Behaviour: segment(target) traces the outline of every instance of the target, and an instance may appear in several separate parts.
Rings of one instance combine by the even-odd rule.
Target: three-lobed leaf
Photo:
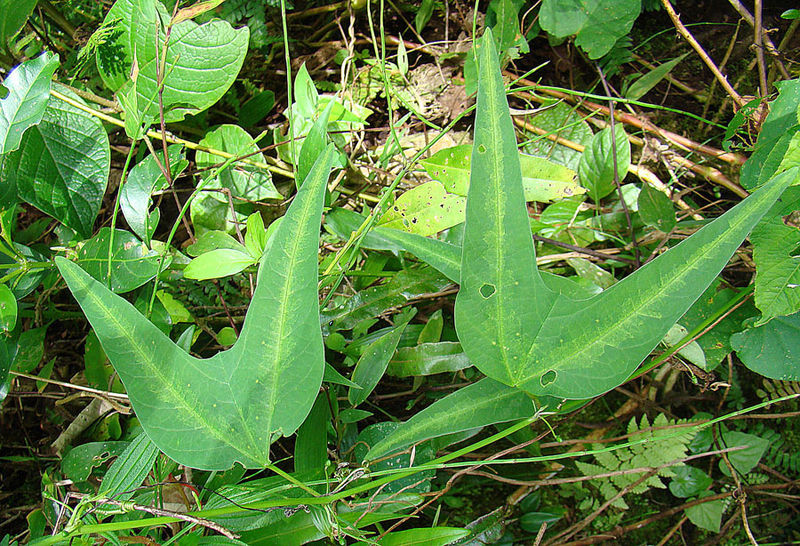
[[[304,420],[315,400],[323,377],[324,351],[319,325],[317,292],[318,272],[317,260],[319,229],[326,184],[334,154],[331,146],[320,157],[284,217],[262,262],[262,272],[239,338],[232,348],[207,359],[195,359],[175,344],[125,300],[113,294],[69,260],[57,258],[57,266],[93,326],[109,358],[122,379],[144,431],[163,452],[182,464],[201,469],[227,469],[237,461],[249,468],[263,467],[270,462],[269,446],[277,436],[292,434]]]
[[[486,40],[481,60],[472,175],[468,198],[461,271],[461,288],[456,300],[455,317],[457,333],[468,358],[488,377],[534,394],[576,399],[597,396],[623,383],[718,274],[758,220],[800,173],[797,167],[776,176],[753,195],[675,247],[604,292],[589,299],[576,300],[548,289],[535,265],[535,254],[522,192],[521,176],[516,155],[516,142],[504,94],[502,80],[491,40]]]

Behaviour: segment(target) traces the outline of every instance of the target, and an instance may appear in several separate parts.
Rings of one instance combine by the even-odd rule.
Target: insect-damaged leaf
[[[176,345],[123,299],[113,294],[70,261],[59,258],[57,264],[68,285],[92,324],[109,358],[125,385],[136,413],[148,435],[159,448],[179,463],[199,469],[228,469],[237,461],[250,468],[262,467],[269,463],[269,445],[277,436],[292,434],[304,420],[314,402],[322,380],[324,363],[323,344],[319,325],[317,287],[318,278],[317,255],[319,230],[325,187],[333,158],[333,148],[329,147],[319,158],[281,223],[262,262],[262,272],[239,338],[231,349],[204,360],[192,357]]]
[[[576,399],[597,396],[621,384],[663,338],[665,334],[713,280],[754,225],[788,185],[797,179],[800,168],[795,167],[777,176],[744,201],[672,249],[597,296],[579,301],[551,291],[536,267],[513,130],[492,40],[483,40],[471,182],[468,197],[461,272],[461,286],[455,309],[456,331],[468,358],[488,377],[534,394]]]

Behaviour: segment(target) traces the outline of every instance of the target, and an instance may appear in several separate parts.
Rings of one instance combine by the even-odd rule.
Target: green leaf
[[[638,78],[630,85],[625,93],[625,98],[633,100],[637,100],[641,98],[660,82],[676,66],[688,55],[688,53],[680,56],[672,60],[663,63]]]
[[[445,546],[453,543],[469,535],[471,530],[452,527],[434,527],[432,528],[418,528],[388,533],[383,536],[377,543],[381,546],[414,546],[418,545],[431,546]],[[365,546],[373,542],[357,542],[357,546]]]
[[[0,154],[8,153],[18,149],[23,135],[27,129],[38,124],[42,120],[49,98],[52,77],[59,64],[59,56],[45,52],[37,58],[24,62],[12,70],[1,84],[8,90],[8,95],[0,101]],[[5,10],[13,8],[0,8],[0,13],[7,17]],[[0,27],[0,39],[4,31]]]
[[[158,272],[160,257],[158,253],[149,249],[132,234],[123,230],[115,230],[111,258],[111,277],[110,286],[111,290],[117,293],[125,293],[141,286],[153,278]],[[104,227],[93,237],[85,243],[78,253],[78,262],[87,273],[104,285],[109,286],[109,259],[110,228]]]
[[[768,440],[755,435],[734,431],[723,430],[720,439],[721,446],[725,448],[744,447],[744,448],[727,453],[728,459],[735,471],[741,475],[745,475],[751,471],[759,462],[769,446],[770,442]],[[730,476],[730,471],[726,463],[720,459],[719,464],[720,471],[726,476]]]
[[[17,301],[12,291],[4,284],[0,284],[0,334],[9,332],[15,329],[17,321],[17,311],[18,313]]]
[[[425,343],[412,347],[403,347],[397,350],[396,354],[390,360],[387,374],[396,377],[424,376],[447,372],[453,372],[470,367],[472,364],[463,352],[460,343],[454,342],[436,342],[434,343]]]
[[[14,351],[15,355],[12,365],[12,369],[24,373],[31,373],[38,366],[42,359],[44,354],[44,342],[47,326],[22,331],[17,340],[17,347]]]
[[[76,482],[82,482],[88,479],[93,469],[102,465],[112,458],[123,452],[129,444],[128,442],[108,441],[110,442],[92,442],[80,445],[70,450],[61,462],[61,469],[68,478]]]
[[[782,161],[791,140],[797,129],[798,120],[796,115],[797,109],[800,104],[800,79],[794,79],[775,83],[780,93],[777,99],[771,102],[769,112],[763,124],[753,151],[746,163],[741,167],[740,182],[745,189],[751,190],[762,185],[773,177]]]
[[[228,249],[237,250],[243,253],[247,252],[246,247],[227,233],[220,231],[206,231],[197,237],[196,242],[189,246],[186,250],[188,255],[195,257],[217,249]]]
[[[434,0],[422,0],[414,19],[416,32],[420,34],[429,21],[433,12],[434,4]]]
[[[569,168],[544,158],[526,154],[519,154],[523,179],[523,185],[526,201],[549,202],[571,196],[585,193],[585,189],[576,184],[576,172]],[[421,163],[430,177],[442,183],[447,191],[456,195],[467,196],[471,167],[472,145],[461,145],[438,151],[428,159],[422,161]]]
[[[773,208],[761,222],[754,228],[751,238],[753,245],[753,259],[756,265],[755,294],[755,302],[762,315],[757,324],[762,324],[778,316],[793,314],[800,309],[800,260],[797,250],[800,245],[800,227],[791,221],[790,213],[799,208],[800,188],[793,187],[788,189],[782,197],[780,205]]]
[[[300,427],[298,428],[294,451],[294,466],[295,472],[313,476],[322,475],[324,470],[325,464],[328,459],[327,444],[327,430],[331,417],[329,400],[326,392],[320,392],[308,416]]]
[[[618,123],[615,128],[616,134],[616,158],[612,149],[612,140],[610,128],[605,129],[594,135],[592,141],[585,149],[581,158],[578,171],[581,184],[586,188],[589,195],[596,203],[616,189],[615,178],[615,171],[620,182],[625,178],[630,162],[630,144],[622,126]],[[614,165],[616,159],[616,171]]]
[[[503,385],[491,379],[487,378],[459,390],[435,402],[406,421],[391,434],[372,446],[365,459],[376,460],[387,454],[404,449],[411,445],[422,441],[493,424],[528,418],[535,414],[536,408],[533,400],[523,392]]]
[[[390,331],[369,345],[363,352],[356,365],[351,377],[352,381],[359,385],[360,389],[351,388],[348,392],[348,400],[354,407],[363,403],[372,392],[384,374],[391,358],[395,351],[402,335],[408,323],[416,313],[416,309],[411,308],[412,312],[406,313]]]
[[[770,322],[732,335],[730,339],[731,345],[744,364],[753,371],[771,379],[790,381],[800,381],[800,313],[796,313],[790,316],[773,318]]]
[[[172,26],[165,58],[162,102],[169,121],[179,121],[187,114],[194,114],[206,109],[218,101],[232,84],[241,69],[247,49],[249,34],[247,26],[235,31],[226,21],[216,19],[201,25],[188,20]],[[166,33],[164,22],[170,18],[162,4],[156,0],[117,0],[103,22],[106,26],[118,19],[117,30],[97,51],[97,65],[102,78],[109,88],[128,99],[123,104],[135,105],[135,111],[125,110],[129,114],[142,120],[157,119],[159,106],[157,88],[156,70]],[[134,57],[136,67],[131,78]]]
[[[597,296],[578,301],[552,291],[538,272],[516,155],[515,139],[493,46],[488,40],[481,64],[476,123],[475,149],[462,254],[461,287],[454,306],[456,331],[468,358],[488,377],[531,393],[573,399],[591,398],[622,384],[714,279],[754,225],[788,185],[796,180],[800,169],[795,168],[775,177],[764,187],[695,234]]]
[[[425,236],[434,234],[463,222],[466,201],[464,197],[447,192],[442,184],[436,181],[430,181],[406,191],[395,202],[382,216],[378,226],[410,232]]]
[[[319,95],[316,88],[304,63],[303,63],[298,71],[294,81],[294,91],[295,105],[300,115],[305,118],[312,118],[316,112],[319,99]]]
[[[618,39],[628,34],[641,10],[641,0],[543,0],[539,15],[541,28],[556,38],[564,38],[571,35],[576,35],[575,43],[587,53],[590,59],[596,60],[608,53]]]
[[[513,0],[492,0],[489,4],[486,15],[486,23],[490,26],[495,37],[497,49],[502,54],[512,59],[518,58],[520,53],[529,53],[528,43],[522,35],[520,29],[519,12],[524,3]]]
[[[249,266],[257,263],[259,258],[253,256],[249,253],[245,253],[232,249],[217,249],[200,255],[189,263],[184,270],[184,277],[197,280],[203,280],[220,278],[236,274],[242,271]]]
[[[521,515],[519,523],[521,528],[529,533],[537,534],[543,524],[547,523],[549,524],[557,521],[564,517],[565,513],[564,509],[547,512],[528,512]]]
[[[0,22],[0,49],[4,49],[10,39],[14,37],[23,27],[36,6],[37,0],[0,0],[0,13],[4,14]]]
[[[258,260],[260,259],[267,245],[267,232],[264,225],[262,216],[260,212],[256,212],[248,216],[246,225],[245,242],[246,247],[251,256]]]
[[[239,160],[228,166],[214,179],[206,183],[205,189],[228,189],[233,197],[256,201],[268,199],[282,199],[282,195],[275,189],[270,172]],[[260,148],[245,130],[238,126],[229,124],[220,126],[206,134],[200,142],[201,145],[231,154],[238,157],[248,155],[248,161],[267,162],[260,152],[250,156]],[[207,169],[224,161],[221,157],[199,150],[196,155],[197,167]],[[229,199],[225,193],[212,192],[213,197],[227,206]]]
[[[99,120],[76,107],[53,97],[48,103],[40,123],[26,131],[21,140],[20,149],[0,157],[0,182],[16,186],[19,197],[77,232],[83,237],[89,237],[105,191],[110,167],[110,152],[107,134]]]
[[[648,184],[644,184],[638,198],[638,203],[639,215],[646,224],[666,233],[670,232],[677,222],[673,205],[671,200],[663,193]]]
[[[723,514],[725,507],[724,499],[720,499],[695,505],[685,509],[685,514],[692,523],[697,526],[713,533],[719,533]],[[713,495],[713,492],[708,492],[705,496]]]
[[[150,440],[146,433],[142,432],[134,439],[130,443],[114,462],[104,476],[99,489],[99,494],[108,497],[112,497],[118,500],[126,500],[132,497],[136,488],[141,486],[147,476],[152,469],[158,455],[159,451],[155,444]]]
[[[712,480],[707,473],[700,469],[695,467],[686,465],[673,468],[674,476],[669,485],[670,492],[677,497],[685,498],[697,495],[709,488],[712,484]]]
[[[429,343],[436,343],[440,341],[442,332],[444,325],[444,321],[442,309],[438,309],[429,317],[416,342],[420,344]]]
[[[258,468],[270,463],[269,446],[279,434],[289,435],[299,427],[312,407],[322,381],[324,361],[322,336],[319,327],[317,285],[318,280],[317,249],[324,194],[334,150],[329,147],[319,160],[289,208],[261,265],[263,272],[250,305],[239,339],[231,349],[204,360],[190,356],[163,334],[123,299],[113,294],[68,260],[56,258],[57,265],[95,330],[108,356],[124,383],[134,409],[145,431],[157,446],[176,462],[199,469],[227,469],[238,461],[248,468]],[[270,328],[264,328],[264,320],[269,320]]]
[[[150,212],[152,201],[151,196],[155,190],[165,190],[167,182],[154,156],[150,155],[133,167],[121,189],[120,200],[120,208],[131,230],[144,241],[149,244],[160,218],[160,214],[158,208]],[[188,162],[184,159],[182,145],[173,145],[168,148],[170,163],[170,169],[173,179],[188,167]],[[158,151],[157,155],[158,161],[163,165],[163,151]]]

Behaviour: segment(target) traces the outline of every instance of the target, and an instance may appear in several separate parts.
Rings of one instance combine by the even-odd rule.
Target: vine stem
[[[681,21],[679,15],[675,12],[674,8],[669,0],[660,0],[678,32],[691,46],[703,61],[739,108],[743,107],[746,102],[742,97],[731,85],[701,45],[693,36]]]

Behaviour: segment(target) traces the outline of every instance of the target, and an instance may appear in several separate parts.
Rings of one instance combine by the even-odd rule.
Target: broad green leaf
[[[578,170],[581,183],[587,190],[589,196],[596,202],[611,193],[616,188],[615,181],[615,172],[620,183],[625,177],[630,163],[630,143],[620,123],[615,127],[616,139],[616,155],[614,155],[611,132],[610,128],[605,129],[594,135],[592,141],[585,149],[581,158]]]
[[[151,197],[154,191],[165,189],[167,182],[154,156],[150,155],[133,167],[121,189],[120,200],[120,208],[131,230],[148,244],[158,224],[160,217],[159,209],[149,211],[152,204]],[[173,145],[168,147],[168,153],[170,161],[170,169],[173,179],[183,171],[189,164],[183,157],[182,145]],[[158,162],[163,165],[163,151],[157,151]]]
[[[186,267],[183,273],[186,278],[198,280],[203,280],[219,278],[233,275],[242,271],[249,266],[258,262],[258,257],[254,257],[249,253],[244,253],[238,250],[230,249],[217,249],[200,255],[192,260]]]
[[[672,494],[680,498],[685,498],[698,495],[712,485],[712,480],[705,471],[693,466],[684,465],[673,468],[674,475],[669,484],[669,489]]]
[[[389,332],[370,344],[364,351],[356,364],[351,377],[352,381],[359,385],[360,389],[351,388],[348,392],[348,399],[352,406],[357,406],[364,402],[374,389],[384,374],[391,358],[395,351],[402,335],[408,323],[417,311],[412,308],[412,312],[403,315],[393,329]]]
[[[13,351],[14,355],[14,359],[12,363],[12,370],[24,373],[32,373],[40,363],[44,355],[44,342],[47,326],[26,330],[21,332],[17,340],[17,347]]]
[[[121,500],[126,500],[133,496],[135,488],[139,487],[152,469],[158,455],[159,451],[155,444],[150,440],[146,433],[142,432],[134,439],[130,443],[114,462],[104,476],[99,490],[99,494]]]
[[[429,317],[417,339],[417,344],[432,343],[436,343],[440,341],[444,325],[444,321],[442,309],[438,309]]]
[[[261,265],[263,271],[247,313],[239,339],[231,349],[204,360],[192,357],[176,345],[124,300],[113,294],[74,264],[62,258],[56,260],[58,267],[95,330],[108,356],[124,383],[134,409],[145,431],[157,446],[176,462],[199,469],[228,469],[237,461],[248,468],[261,468],[270,462],[269,446],[278,435],[289,435],[299,427],[312,407],[322,381],[324,361],[322,336],[319,327],[317,287],[318,277],[317,248],[324,193],[334,152],[329,147],[319,159],[289,208]]]
[[[169,121],[179,121],[187,114],[193,114],[206,109],[218,101],[234,81],[242,66],[247,49],[249,34],[247,27],[235,31],[226,21],[216,19],[201,25],[189,20],[172,26],[166,54],[163,81],[163,105]],[[117,0],[105,18],[104,25],[119,19],[113,37],[99,47],[97,53],[97,63],[101,76],[108,87],[127,98],[127,104],[135,105],[135,112],[127,111],[142,120],[158,118],[158,101],[156,69],[164,45],[165,29],[164,22],[170,19],[159,0]]]
[[[588,260],[583,258],[567,258],[566,261],[575,271],[580,278],[590,282],[602,289],[607,289],[617,282],[614,276],[609,272],[603,269],[599,266]]]
[[[770,103],[770,110],[763,124],[753,151],[746,163],[741,167],[740,184],[746,189],[751,190],[760,186],[773,177],[782,161],[792,138],[798,129],[797,109],[800,104],[800,79],[794,79],[775,83],[780,93],[777,99]]]
[[[701,230],[602,293],[580,302],[550,290],[536,267],[516,152],[515,139],[493,46],[488,42],[482,57],[476,123],[475,149],[462,257],[461,287],[455,303],[455,326],[466,355],[485,375],[510,386],[518,387],[532,394],[576,399],[591,398],[622,384],[713,280],[756,223],[789,184],[797,180],[800,168],[794,168],[772,179],[764,187]]]
[[[17,314],[18,310],[16,298],[11,290],[4,284],[0,284],[0,334],[2,334],[14,330],[17,322]]]
[[[453,527],[434,527],[432,528],[418,528],[388,533],[378,540],[377,544],[381,546],[445,546],[453,543],[469,535],[471,530]],[[357,542],[356,546],[365,546],[374,543],[370,542]]]
[[[89,237],[106,188],[110,165],[110,151],[107,133],[98,119],[59,99],[52,98],[48,103],[40,123],[26,131],[21,140],[20,149],[0,157],[0,185],[4,182],[16,186],[19,197],[74,230],[84,237]]]
[[[438,292],[450,285],[449,281],[441,277],[437,272],[427,268],[401,271],[384,284],[368,288],[358,292],[353,296],[347,299],[340,305],[322,312],[321,319],[329,331],[344,330],[351,329],[364,319],[376,317],[391,307],[402,304],[420,295]]]
[[[548,512],[538,511],[525,512],[520,518],[519,524],[522,529],[530,533],[536,534],[544,523],[549,523],[547,524],[553,523],[564,517],[565,513],[565,509],[561,508],[556,508]]]
[[[470,367],[471,363],[463,352],[459,342],[446,342],[423,343],[413,347],[403,347],[397,350],[395,354],[390,360],[387,374],[396,377],[424,376],[447,372],[453,372]]]
[[[744,449],[735,450],[728,453],[727,457],[733,469],[741,475],[745,475],[751,471],[759,462],[769,446],[770,442],[762,437],[737,431],[723,430],[720,436],[720,445],[725,448],[744,447]],[[721,460],[718,463],[720,471],[726,476],[730,476],[730,471],[727,464]]]
[[[790,381],[800,381],[800,312],[786,317],[776,317],[767,323],[733,334],[730,339],[731,345],[743,363],[750,369],[759,374],[772,379]]]
[[[435,453],[429,441],[416,446],[413,454],[409,452],[398,454],[378,460],[372,459],[369,465],[371,471],[398,470],[412,466],[412,456],[414,465],[422,465],[434,459]],[[382,422],[368,426],[359,434],[353,450],[354,457],[359,461],[365,461],[365,457],[373,446],[383,442],[388,436],[392,436],[402,425],[396,422]],[[418,493],[426,493],[431,490],[430,480],[436,475],[434,470],[420,472],[388,483],[382,490],[383,493],[411,492]]]
[[[300,115],[305,118],[312,118],[316,112],[319,99],[319,94],[304,63],[303,63],[298,71],[294,81],[294,92],[295,104]]]
[[[688,334],[688,330],[683,326],[679,324],[675,324],[669,330],[662,341],[667,347],[673,347],[680,344],[683,345],[678,351],[679,355],[704,370],[708,370],[706,358],[702,349],[695,339],[684,346],[681,342]]]
[[[404,449],[414,444],[422,441],[493,424],[528,418],[534,415],[536,408],[532,399],[520,390],[507,387],[491,379],[487,378],[459,390],[435,402],[403,423],[391,434],[372,446],[365,459],[376,460],[387,454]]]
[[[523,180],[523,185],[526,201],[548,202],[585,193],[585,189],[577,184],[575,171],[569,168],[544,158],[526,154],[519,154]],[[428,159],[421,162],[427,173],[434,179],[442,183],[448,192],[466,197],[469,185],[472,151],[472,145],[461,145],[440,150]]]
[[[673,205],[671,200],[663,193],[648,184],[644,184],[642,190],[639,194],[638,199],[638,212],[644,223],[666,233],[670,232],[677,222]]]
[[[267,199],[282,199],[282,195],[275,189],[270,172],[240,161],[230,165],[215,178],[204,185],[205,189],[228,189],[234,198],[242,198],[252,201],[259,201]],[[222,125],[211,131],[200,141],[200,145],[229,153],[237,157],[248,155],[248,160],[266,163],[265,157],[260,152],[253,155],[259,148],[250,135],[241,127],[234,125]],[[199,168],[209,168],[224,161],[221,157],[199,150],[196,155],[196,161]],[[214,191],[211,195],[218,200],[227,204],[230,198],[224,193]],[[234,199],[234,204],[239,203]]]
[[[641,0],[543,0],[539,15],[541,28],[556,38],[564,38],[576,34],[575,43],[588,54],[590,59],[598,59],[610,51],[618,39],[628,34],[641,10]]]
[[[331,417],[329,400],[326,392],[320,392],[308,416],[298,429],[294,450],[294,466],[295,472],[311,475],[322,475],[328,458],[327,445],[327,430]]]
[[[22,63],[12,70],[1,84],[8,90],[8,95],[0,101],[0,154],[9,153],[19,148],[22,137],[26,130],[36,125],[42,120],[49,98],[52,77],[59,64],[59,56],[45,52],[38,57]],[[5,11],[0,7],[0,14]],[[0,39],[3,32],[0,28]]]
[[[637,100],[641,98],[663,79],[678,64],[688,55],[688,53],[680,56],[672,60],[663,63],[638,78],[630,85],[625,93],[625,98],[633,100]]]
[[[695,505],[685,509],[685,513],[689,520],[698,527],[714,533],[719,533],[721,525],[721,521],[725,507],[724,499],[720,499]],[[707,496],[713,494],[713,492],[709,492],[701,496]]]
[[[542,103],[547,109],[530,118],[530,123],[537,128],[548,131],[548,134],[557,136],[585,146],[591,143],[593,135],[591,127],[579,114],[574,107],[561,102],[555,103],[551,102]],[[531,140],[523,145],[523,149],[528,153],[547,158],[556,163],[577,171],[582,153],[539,135],[532,135]]]
[[[14,37],[23,27],[36,6],[36,0],[0,0],[0,12],[3,16],[0,20],[0,49],[4,49],[10,39]]]
[[[794,186],[785,192],[780,201],[754,229],[751,238],[753,245],[753,259],[756,265],[755,294],[755,302],[762,315],[757,324],[762,324],[778,316],[793,314],[800,309],[800,260],[797,249],[800,244],[800,224],[796,219],[795,209],[800,209],[800,188]]]
[[[403,193],[387,211],[382,216],[377,226],[415,233],[424,236],[432,235],[463,222],[466,201],[464,197],[447,192],[442,184],[434,180],[415,187]]]
[[[158,272],[160,257],[158,253],[149,249],[131,233],[123,230],[115,230],[111,255],[111,275],[110,286],[111,290],[117,293],[124,293],[135,289],[152,279]],[[104,227],[93,237],[85,243],[78,253],[78,262],[87,273],[108,287],[109,262],[110,228]]]

